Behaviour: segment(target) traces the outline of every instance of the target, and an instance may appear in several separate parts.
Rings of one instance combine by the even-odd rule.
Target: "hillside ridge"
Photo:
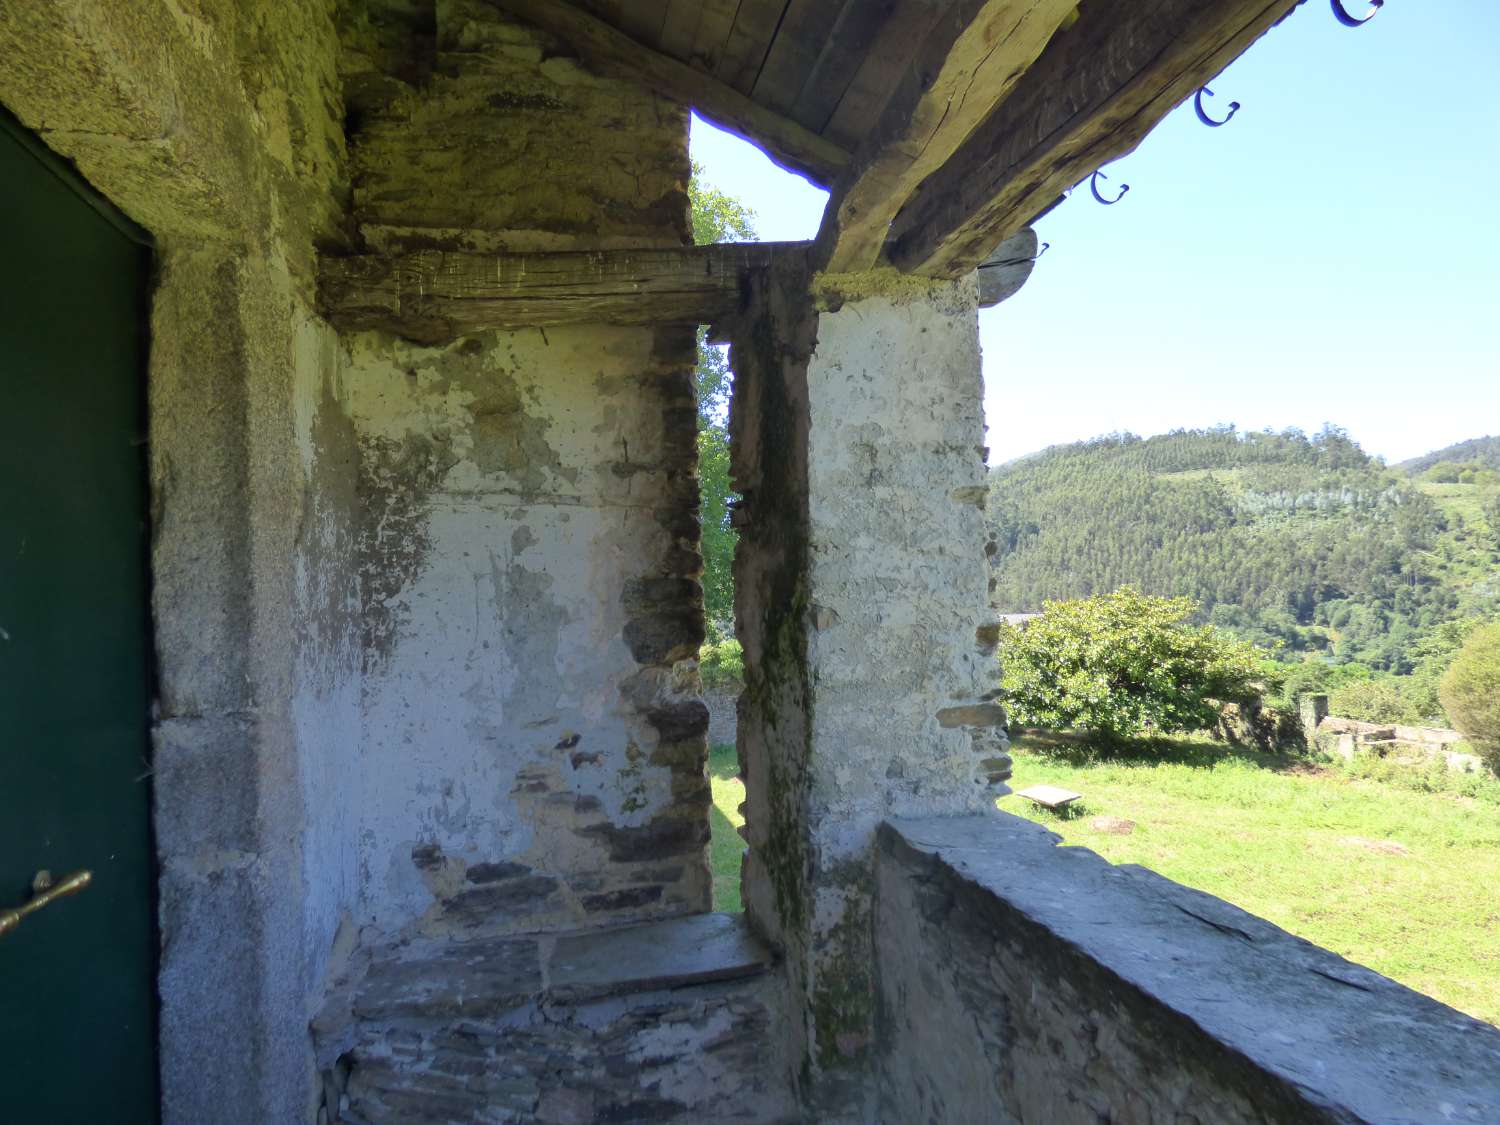
[[[1363,451],[1344,431],[1331,425],[1318,433],[1242,431],[1222,426],[1146,437],[1117,433],[1050,449],[991,469],[988,518],[994,606],[1002,612],[1036,612],[1046,600],[1086,596],[1130,584],[1155,595],[1187,595],[1201,602],[1203,619],[1295,658],[1316,654],[1402,673],[1417,664],[1429,638],[1452,622],[1500,613],[1500,439],[1480,437],[1391,468]]]

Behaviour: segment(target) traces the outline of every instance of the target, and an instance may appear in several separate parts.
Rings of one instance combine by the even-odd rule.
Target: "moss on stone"
[[[868,887],[871,873],[863,864],[846,863],[823,878],[845,883],[846,898],[843,916],[825,935],[823,958],[818,962],[816,982],[809,997],[815,1037],[813,1053],[821,1070],[828,1071],[863,1065],[874,1038],[875,998],[873,967],[871,902]]]
[[[973,302],[960,296],[965,283],[934,279],[903,273],[891,267],[880,267],[865,271],[845,273],[821,273],[814,275],[809,286],[817,310],[823,312],[837,312],[845,303],[880,297],[899,305],[919,301],[944,305],[944,296],[951,296],[956,309],[961,301]]]

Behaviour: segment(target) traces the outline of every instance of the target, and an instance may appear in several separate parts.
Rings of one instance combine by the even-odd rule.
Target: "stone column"
[[[1301,697],[1299,701],[1299,717],[1304,737],[1308,746],[1314,745],[1319,724],[1329,715],[1329,697],[1325,694],[1309,694]]]
[[[736,387],[731,422],[735,482],[745,497],[737,516],[742,538],[736,562],[737,629],[747,657],[738,745],[747,787],[745,897],[751,919],[787,952],[802,1094],[828,1120],[861,1113],[874,1018],[871,918],[871,847],[877,824],[889,816],[964,814],[992,807],[1010,771],[1001,709],[993,700],[995,628],[983,625],[988,592],[981,517],[986,489],[974,282],[939,283],[887,273],[810,277],[791,259],[753,280],[749,311],[731,331]]]

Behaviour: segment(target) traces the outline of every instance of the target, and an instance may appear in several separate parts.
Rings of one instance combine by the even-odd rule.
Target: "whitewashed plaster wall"
[[[657,334],[647,329],[558,329],[486,334],[443,348],[424,348],[368,333],[348,342],[348,392],[361,452],[366,648],[363,763],[358,784],[361,922],[388,931],[420,918],[428,928],[453,925],[533,929],[706,909],[709,884],[704,852],[706,783],[700,784],[707,712],[697,700],[696,654],[701,608],[670,607],[677,633],[646,652],[630,628],[643,612],[627,592],[696,567],[681,501],[692,477],[691,388],[679,354],[657,355]],[[697,594],[692,578],[678,578],[677,595]]]
[[[474,334],[441,346],[422,346],[371,331],[346,336],[344,390],[359,442],[360,570],[364,638],[363,759],[357,779],[360,924],[385,933],[405,926],[542,930],[708,909],[706,709],[697,698],[696,651],[702,635],[692,328],[551,328]],[[349,111],[353,219],[367,253],[430,249],[506,250],[680,245],[689,240],[687,111],[635,85],[590,74],[565,45],[505,16],[483,0],[400,1],[346,12],[340,65]]]

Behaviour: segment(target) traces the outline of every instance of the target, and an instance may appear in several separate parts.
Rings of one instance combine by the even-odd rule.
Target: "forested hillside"
[[[1208,621],[1263,644],[1281,643],[1285,657],[1316,652],[1397,672],[1410,671],[1460,621],[1500,613],[1500,473],[1484,470],[1484,442],[1452,448],[1412,474],[1371,459],[1343,431],[1243,433],[1224,427],[1142,439],[1128,433],[1057,448],[992,470],[989,511],[996,607],[1008,612],[1037,611],[1045,600],[1087,596],[1130,584],[1148,593],[1196,598]],[[1471,468],[1466,479],[1430,480],[1433,467],[1451,462]]]
[[[1401,463],[1396,467],[1412,475],[1419,475],[1442,463],[1483,466],[1493,470],[1500,470],[1500,434],[1464,441]]]

